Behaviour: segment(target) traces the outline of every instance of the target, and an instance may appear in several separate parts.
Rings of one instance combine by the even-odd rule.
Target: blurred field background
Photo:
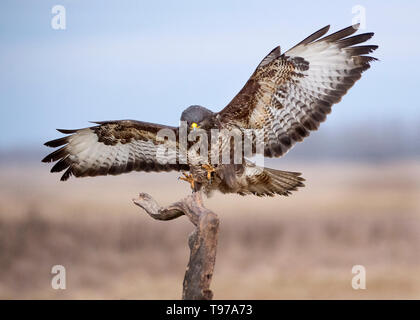
[[[51,150],[41,146],[44,142],[61,136],[54,128],[82,128],[91,120],[134,119],[177,126],[180,114],[188,105],[199,104],[218,112],[242,87],[262,58],[279,44],[283,52],[320,28],[331,23],[331,33],[353,24],[358,16],[365,23],[361,32],[376,32],[369,44],[380,45],[374,56],[379,59],[334,109],[324,125],[282,158],[266,162],[269,167],[302,172],[307,186],[289,197],[264,198],[216,195],[205,203],[220,216],[221,225],[217,259],[212,288],[217,299],[373,299],[420,298],[420,111],[417,94],[418,84],[420,46],[418,40],[420,2],[410,1],[298,1],[281,2],[276,0],[250,1],[141,1],[63,0],[58,3],[66,8],[66,30],[56,30],[51,27],[53,0],[31,1],[3,0],[0,9],[0,299],[176,299],[181,297],[182,282],[189,253],[186,240],[193,227],[185,217],[169,222],[155,222],[130,201],[140,192],[148,192],[164,206],[190,193],[188,184],[177,180],[177,174],[156,174],[136,173],[115,177],[72,179],[64,183],[48,172],[51,166],[39,162]],[[51,289],[52,265],[64,265],[67,272],[67,290]],[[367,273],[367,289],[355,291],[351,285],[353,265],[364,265]]]
[[[216,299],[323,299],[420,298],[420,161],[398,161],[386,163],[320,162],[313,164],[280,161],[282,169],[303,171],[307,187],[289,197],[264,198],[216,195],[206,201],[207,206],[217,212],[221,220],[221,226],[216,267],[212,286]],[[59,183],[57,175],[46,174],[47,168],[34,164],[10,164],[0,166],[0,298],[107,299],[180,299],[182,282],[188,257],[187,238],[193,227],[185,217],[166,222],[154,221],[130,202],[139,191],[151,193],[161,204],[169,204],[189,193],[187,184],[176,180],[177,174],[149,174],[137,173],[116,177],[73,180],[67,183]],[[53,290],[51,286],[51,267],[57,264],[65,265],[67,273],[67,290]],[[367,289],[355,291],[351,288],[352,266],[358,264],[365,266],[367,273]]]

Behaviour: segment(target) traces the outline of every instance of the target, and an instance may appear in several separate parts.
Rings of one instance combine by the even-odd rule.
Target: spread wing
[[[166,163],[157,160],[158,148],[163,142],[156,137],[160,129],[171,129],[177,134],[177,128],[150,123],[131,120],[96,122],[98,126],[76,130],[57,130],[69,136],[44,143],[50,147],[61,147],[42,159],[43,162],[58,162],[52,167],[51,172],[59,172],[66,170],[61,178],[62,182],[66,180],[72,175],[79,177],[103,175],[115,175],[132,171],[157,171],[188,170],[188,165],[176,162],[176,153],[169,153],[165,154]]]
[[[366,55],[378,48],[373,45],[359,45],[372,37],[374,33],[367,33],[351,36],[356,31],[358,26],[346,28],[328,36],[321,38],[329,29],[329,25],[316,32],[283,54],[280,53],[280,47],[276,47],[263,60],[243,88],[225,108],[217,114],[222,124],[227,126],[232,125],[242,128],[264,130],[264,154],[268,157],[280,156],[287,152],[295,143],[304,139],[312,130],[316,130],[330,112],[332,105],[338,102],[361,76],[362,72],[370,68],[370,62],[377,59]]]

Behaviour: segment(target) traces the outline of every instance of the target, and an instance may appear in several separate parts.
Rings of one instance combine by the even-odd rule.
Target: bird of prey
[[[331,111],[331,106],[339,101],[369,67],[371,62],[378,59],[367,55],[379,47],[375,45],[359,45],[372,37],[373,33],[354,34],[358,28],[357,24],[326,36],[329,26],[320,29],[282,54],[279,45],[264,58],[241,90],[225,108],[218,112],[213,112],[201,106],[190,106],[181,114],[181,122],[185,122],[188,132],[199,129],[211,135],[212,129],[224,129],[242,132],[248,129],[263,130],[263,157],[280,157],[293,147],[296,142],[300,142],[320,125]],[[241,163],[202,163],[192,162],[190,158],[183,162],[177,161],[179,154],[174,155],[176,161],[163,163],[157,159],[158,150],[163,141],[157,137],[160,130],[167,129],[179,134],[181,128],[132,120],[94,122],[96,126],[75,130],[57,130],[68,135],[44,144],[49,147],[59,148],[44,158],[43,162],[58,162],[52,167],[51,172],[65,171],[60,180],[65,181],[71,176],[80,177],[104,175],[116,175],[133,171],[180,171],[185,175],[179,178],[190,182],[193,192],[201,190],[208,194],[215,190],[225,193],[236,193],[242,195],[253,194],[259,196],[288,195],[299,187],[305,186],[300,173],[270,169],[256,164],[243,156]],[[229,139],[222,140],[221,149],[232,143]],[[178,137],[174,145],[179,146]]]

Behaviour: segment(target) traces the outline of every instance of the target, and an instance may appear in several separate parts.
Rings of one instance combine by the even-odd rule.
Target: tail
[[[297,191],[299,187],[303,187],[306,185],[302,182],[306,180],[302,177],[300,172],[294,172],[278,170],[268,168],[264,168],[264,172],[267,172],[271,179],[272,186],[276,189],[276,193],[281,194],[287,196],[287,195],[291,194],[291,191]],[[285,192],[281,193],[282,189]]]
[[[297,191],[299,187],[305,187],[304,183],[305,179],[301,177],[301,173],[297,172],[291,172],[259,167],[250,165],[245,168],[245,175],[246,183],[242,185],[238,193],[242,195],[251,194],[259,196],[274,196],[275,194],[286,196],[290,195],[292,191]]]

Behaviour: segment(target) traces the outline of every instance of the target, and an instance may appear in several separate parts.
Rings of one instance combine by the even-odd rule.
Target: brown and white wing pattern
[[[247,161],[242,175],[238,179],[239,189],[235,191],[242,195],[253,194],[259,196],[274,196],[275,194],[286,196],[290,195],[292,191],[296,191],[298,187],[304,187],[304,180],[301,176],[301,173],[295,172],[291,172],[259,167]]]
[[[370,62],[376,59],[367,55],[378,48],[374,45],[358,45],[373,37],[373,32],[350,36],[357,31],[357,26],[352,26],[322,38],[330,30],[328,25],[316,32],[282,55],[278,46],[266,56],[243,88],[225,108],[217,114],[222,125],[234,125],[241,128],[258,129],[264,129],[264,154],[268,157],[276,157],[285,154],[295,143],[304,139],[312,130],[316,130],[330,112],[333,104],[338,103],[346,93],[361,76],[362,72],[370,68]]]
[[[58,162],[52,167],[51,172],[59,172],[66,170],[61,178],[62,182],[66,180],[72,175],[79,177],[105,175],[115,175],[132,171],[157,171],[188,170],[188,165],[178,163],[172,159],[166,158],[167,163],[163,164],[157,158],[158,147],[163,142],[157,139],[157,134],[160,129],[170,129],[177,132],[177,128],[164,126],[150,123],[131,120],[122,120],[120,121],[113,121],[97,122],[98,126],[76,130],[57,130],[69,136],[44,143],[50,147],[59,148],[44,158],[43,162]],[[173,158],[178,155],[172,154]]]

